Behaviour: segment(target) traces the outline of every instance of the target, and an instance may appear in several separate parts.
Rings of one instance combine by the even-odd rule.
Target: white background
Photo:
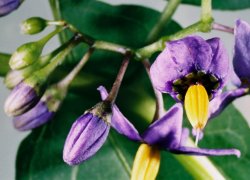
[[[7,16],[0,18],[0,52],[13,53],[17,47],[26,42],[34,40],[49,32],[49,29],[40,35],[34,36],[20,35],[19,25],[22,20],[32,16],[40,16],[48,19],[52,19],[52,14],[48,2],[44,0],[26,0],[20,7],[18,10]],[[17,132],[14,128],[13,130],[11,119],[6,116],[3,111],[3,107],[4,101],[9,92],[4,86],[2,79],[0,77],[0,150],[0,180],[10,180],[14,179],[15,171],[15,157],[18,146],[20,142],[28,133]],[[250,9],[232,12],[226,11],[214,11],[213,15],[217,23],[218,22],[233,27],[236,19],[240,18],[250,23]],[[200,15],[200,9],[197,7],[186,6],[181,5],[174,16],[174,19],[184,27],[185,27],[198,20]],[[158,0],[154,1],[146,0],[118,0],[107,0],[115,4],[123,3],[130,4],[128,3],[139,4],[144,3],[144,5],[161,11],[164,8],[166,1]],[[206,38],[217,36],[222,38],[231,58],[233,53],[233,35],[213,31],[211,34],[200,34]],[[235,102],[237,106],[242,112],[246,119],[250,122],[250,111],[247,110],[250,104],[250,97],[244,97]],[[45,50],[54,49],[58,44],[57,38],[54,38],[48,45]]]

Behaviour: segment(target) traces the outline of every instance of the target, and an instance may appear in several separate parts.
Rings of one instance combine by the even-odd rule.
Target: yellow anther
[[[198,142],[198,138],[200,130],[202,130],[205,126],[207,122],[208,118],[208,114],[209,100],[207,92],[203,85],[197,84],[198,85],[193,85],[189,87],[186,93],[184,101],[184,104],[187,116],[190,122],[194,129],[196,129],[197,133],[196,139],[196,143]]]
[[[154,180],[156,177],[158,173],[160,164],[160,153],[159,149],[156,148],[148,145],[146,144],[141,144],[136,154],[135,159],[133,165],[131,176],[131,180]]]

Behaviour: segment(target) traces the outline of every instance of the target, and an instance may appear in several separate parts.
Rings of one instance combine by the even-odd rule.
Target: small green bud
[[[47,20],[44,19],[39,17],[32,17],[28,19],[27,19],[21,23],[21,32],[24,34],[36,34],[44,30],[47,26]]]
[[[42,52],[43,46],[39,41],[35,42],[32,42],[24,44],[17,49],[13,54],[10,59],[9,64],[11,68],[11,69],[18,70],[28,66],[34,62],[34,61],[38,59]]]
[[[22,72],[17,70],[12,70],[8,72],[4,80],[4,84],[5,84],[7,88],[12,89],[24,79],[23,76]]]

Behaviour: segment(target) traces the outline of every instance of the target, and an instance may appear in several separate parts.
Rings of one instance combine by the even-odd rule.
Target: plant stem
[[[81,60],[69,74],[62,80],[58,83],[58,87],[59,86],[63,88],[67,88],[72,81],[80,71],[82,68],[86,63],[88,61],[94,50],[94,48],[89,48],[89,49],[86,54],[85,54]]]
[[[93,46],[94,48],[99,49],[110,51],[116,52],[124,55],[128,52],[132,51],[131,49],[121,45],[109,42],[97,40],[97,42],[96,40]]]
[[[217,23],[214,22],[212,25],[212,29],[215,30],[216,30],[229,33],[234,34],[234,28],[227,26]]]
[[[176,10],[181,1],[182,0],[169,0],[166,6],[163,11],[159,20],[155,26],[153,28],[149,34],[147,38],[146,42],[150,43],[158,38],[158,37],[160,33],[163,29],[166,24],[168,24],[171,19],[172,16]]]
[[[123,60],[119,71],[116,78],[115,82],[114,82],[111,90],[108,96],[105,100],[106,101],[110,101],[108,102],[114,103],[116,99],[117,95],[119,91],[120,86],[123,79],[124,75],[126,71],[131,57],[131,53],[127,53],[124,58],[124,60]]]
[[[212,17],[212,6],[211,2],[212,4],[211,0],[202,0],[201,5],[202,10],[201,15],[201,21],[206,22],[207,22],[211,21]]]
[[[150,71],[150,67],[151,65],[148,59],[147,59],[143,61],[142,62],[149,77],[152,85],[152,89],[153,88],[156,100],[156,108],[153,120],[152,122],[160,118],[164,115],[165,110],[164,109],[164,104],[163,100],[162,93],[160,92],[155,88],[154,87],[151,80]]]

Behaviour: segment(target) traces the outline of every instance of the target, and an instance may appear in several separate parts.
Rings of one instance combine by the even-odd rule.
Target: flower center
[[[197,132],[196,139],[196,143],[197,145],[199,133],[205,126],[207,122],[208,118],[209,99],[208,96],[207,92],[204,86],[199,84],[195,85],[191,85],[188,89],[185,96],[184,104],[187,116],[192,126],[196,131]]]
[[[220,87],[220,83],[219,79],[214,76],[215,75],[208,74],[202,71],[197,71],[199,72],[194,72],[190,73],[183,77],[174,81],[172,85],[172,90],[177,94],[176,96],[180,101],[184,101],[184,98],[187,91],[190,86],[191,85],[198,84],[202,84],[206,90],[207,93],[210,101],[213,97],[213,92],[214,92]]]

